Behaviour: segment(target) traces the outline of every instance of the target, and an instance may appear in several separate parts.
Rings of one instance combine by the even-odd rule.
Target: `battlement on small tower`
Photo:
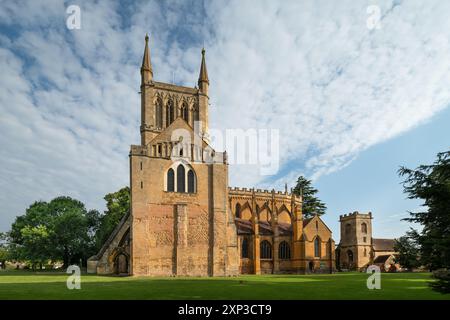
[[[373,213],[369,211],[368,213],[360,213],[359,211],[355,211],[350,213],[338,216],[340,217],[340,221],[343,221],[356,218],[356,217],[360,218],[373,219],[372,214]]]

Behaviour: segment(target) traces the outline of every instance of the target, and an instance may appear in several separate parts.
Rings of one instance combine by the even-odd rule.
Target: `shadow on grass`
[[[228,299],[235,300],[248,299],[252,300],[267,299],[288,299],[305,300],[328,299],[362,299],[366,300],[375,299],[450,299],[450,295],[442,295],[431,290],[426,282],[430,280],[430,274],[418,274],[408,277],[402,274],[382,275],[382,290],[368,290],[366,286],[367,274],[355,273],[344,277],[337,275],[274,275],[262,276],[250,275],[226,278],[178,278],[124,277],[88,275],[82,275],[81,290],[68,290],[66,286],[67,274],[63,273],[47,273],[43,274],[10,272],[6,274],[0,274],[0,299],[36,299],[40,300],[55,299],[110,299],[114,300],[135,299],[143,300],[148,299]]]

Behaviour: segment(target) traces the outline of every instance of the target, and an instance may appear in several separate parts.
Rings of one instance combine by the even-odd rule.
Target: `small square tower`
[[[369,212],[367,214],[356,212],[340,216],[340,224],[341,238],[339,246],[339,266],[344,269],[359,270],[364,268],[372,262],[372,226],[371,222],[373,213]]]

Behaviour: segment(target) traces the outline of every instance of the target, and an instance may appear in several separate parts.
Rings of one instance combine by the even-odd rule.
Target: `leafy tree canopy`
[[[403,267],[410,269],[420,267],[419,256],[419,247],[414,239],[415,231],[411,231],[406,235],[399,238],[395,240],[394,249],[399,254],[397,262]]]
[[[98,219],[99,213],[95,210],[87,211],[83,203],[75,199],[68,197],[58,197],[48,202],[39,201],[34,203],[26,210],[25,214],[16,218],[9,233],[11,248],[14,258],[22,260],[30,260],[34,265],[38,263],[41,264],[50,259],[57,260],[63,260],[65,267],[72,263],[77,262],[81,259],[85,260],[95,251],[93,235],[98,227]]]
[[[411,234],[412,239],[419,245],[420,262],[432,270],[440,268],[450,268],[450,151],[446,151],[438,154],[435,162],[430,165],[422,165],[415,169],[409,169],[402,166],[399,171],[399,175],[406,178],[403,182],[404,192],[408,194],[408,198],[413,199],[419,199],[423,200],[423,210],[419,212],[410,212],[410,218],[403,219],[410,222],[419,223],[423,227],[421,232],[414,231]]]

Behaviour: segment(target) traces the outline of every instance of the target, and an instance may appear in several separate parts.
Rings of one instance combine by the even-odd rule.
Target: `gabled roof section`
[[[111,234],[107,240],[103,245],[100,250],[96,255],[89,258],[88,260],[96,260],[100,259],[103,255],[104,253],[110,245],[123,226],[130,217],[130,212],[128,212],[120,221]]]
[[[253,226],[251,221],[238,218],[235,218],[235,222],[237,229],[237,235],[250,235],[254,233]],[[272,227],[270,223],[265,221],[261,221],[258,223],[259,227],[259,234],[264,235],[273,235],[273,231]],[[279,223],[277,224],[279,235],[282,236],[287,236],[292,234],[292,225],[285,223]]]
[[[320,217],[319,215],[315,215],[314,217],[306,219],[303,219],[303,227],[304,229],[307,228],[312,225],[313,226],[315,225],[310,222],[317,221],[321,224],[332,234],[332,232],[329,228],[323,221]]]
[[[394,247],[395,241],[394,239],[380,239],[372,238],[372,242],[374,250],[377,251],[390,251],[394,252],[395,251]]]
[[[194,143],[194,137],[202,141],[202,147],[204,148],[210,145],[201,137],[201,136],[195,133],[193,128],[181,117],[177,117],[168,127],[165,128],[156,136],[150,141],[150,144],[154,144],[158,142],[179,141],[177,137],[172,140],[172,135],[175,130],[180,129],[187,130],[190,134],[191,139],[191,143]]]

